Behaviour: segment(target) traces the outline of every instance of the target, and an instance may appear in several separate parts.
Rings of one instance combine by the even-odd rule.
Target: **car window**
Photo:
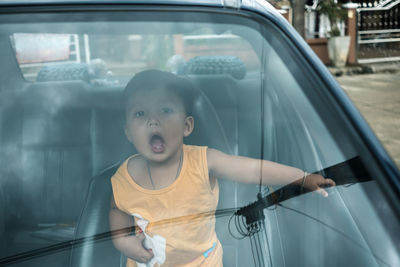
[[[154,68],[167,69],[178,72],[178,66],[186,60],[199,56],[212,56],[235,55],[240,58],[249,70],[255,71],[260,67],[257,57],[248,41],[227,31],[221,34],[216,34],[212,26],[203,24],[200,29],[191,32],[174,34],[124,34],[112,33],[112,39],[109,33],[80,34],[58,33],[15,33],[10,36],[18,64],[25,79],[32,82],[44,80],[43,73],[46,69],[67,66],[89,65],[89,76],[97,78],[129,77],[142,70]],[[60,25],[52,31],[62,31],[64,25]],[[143,27],[153,27],[152,22]],[[67,79],[67,77],[60,77],[57,79]],[[174,28],[173,23],[169,27]]]
[[[114,194],[110,179],[128,158],[139,151],[129,141],[129,124],[126,119],[124,88],[133,76],[146,70],[155,69],[173,73],[189,82],[191,90],[185,97],[191,98],[195,129],[184,141],[187,145],[206,146],[234,155],[273,161],[333,179],[338,186],[326,189],[329,194],[327,198],[289,183],[267,184],[260,179],[251,185],[220,178],[217,185],[212,183],[206,189],[217,197],[218,206],[212,210],[205,210],[194,202],[186,205],[195,210],[190,214],[182,213],[150,222],[153,229],[187,229],[178,235],[182,238],[197,231],[196,221],[205,221],[207,226],[215,229],[221,248],[215,244],[196,250],[192,247],[180,255],[186,260],[222,249],[224,266],[395,266],[400,262],[398,237],[393,234],[398,228],[398,223],[377,181],[384,178],[337,99],[333,96],[325,78],[316,72],[312,63],[272,18],[263,18],[250,12],[220,11],[204,8],[201,13],[192,10],[141,11],[66,12],[33,14],[1,14],[0,34],[4,66],[8,74],[1,76],[0,138],[1,142],[0,197],[0,265],[16,263],[22,266],[101,266],[124,265],[128,259],[114,247],[109,220],[110,198]],[[152,138],[149,142],[154,149],[162,148],[163,137]],[[136,111],[135,118],[142,116],[149,106],[143,105],[142,110]],[[114,192],[115,205],[121,209],[125,207]],[[132,223],[140,218],[129,213]],[[163,106],[163,114],[173,112]]]

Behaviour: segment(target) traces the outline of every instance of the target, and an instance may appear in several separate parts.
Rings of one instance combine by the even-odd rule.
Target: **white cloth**
[[[163,237],[159,235],[154,235],[153,237],[149,236],[146,232],[146,228],[149,222],[147,220],[143,219],[143,217],[136,213],[131,215],[137,218],[137,224],[143,232],[145,236],[144,245],[145,249],[152,249],[154,256],[148,263],[141,263],[137,262],[137,266],[140,267],[153,267],[156,263],[159,265],[163,264],[165,260],[166,256],[166,239]]]

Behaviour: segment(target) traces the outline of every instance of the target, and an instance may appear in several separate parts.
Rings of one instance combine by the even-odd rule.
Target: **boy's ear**
[[[184,138],[185,137],[189,136],[192,132],[194,128],[194,118],[191,116],[187,116],[185,119]]]

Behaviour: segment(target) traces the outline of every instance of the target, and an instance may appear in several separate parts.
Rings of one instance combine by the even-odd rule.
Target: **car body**
[[[122,92],[129,79],[138,71],[155,68],[174,72],[190,80],[196,87],[195,132],[185,141],[190,144],[205,145],[233,154],[270,160],[300,168],[309,172],[317,172],[336,181],[337,187],[328,189],[329,197],[325,199],[314,193],[302,192],[288,185],[276,186],[247,185],[221,180],[219,206],[215,212],[217,233],[224,250],[224,266],[400,266],[400,204],[400,173],[367,124],[326,68],[288,22],[265,1],[67,1],[1,1],[0,6],[0,44],[1,48],[0,105],[0,265],[23,266],[120,266],[126,259],[112,245],[108,220],[109,201],[111,194],[110,178],[122,162],[135,151],[124,135]]]

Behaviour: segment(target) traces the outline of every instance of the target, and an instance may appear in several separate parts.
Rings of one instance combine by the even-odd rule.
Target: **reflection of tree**
[[[143,42],[144,46],[143,51],[143,55],[148,67],[153,68],[164,70],[166,69],[166,64],[168,60],[173,54],[174,49],[173,44],[173,36],[169,35],[148,35],[143,37]]]

